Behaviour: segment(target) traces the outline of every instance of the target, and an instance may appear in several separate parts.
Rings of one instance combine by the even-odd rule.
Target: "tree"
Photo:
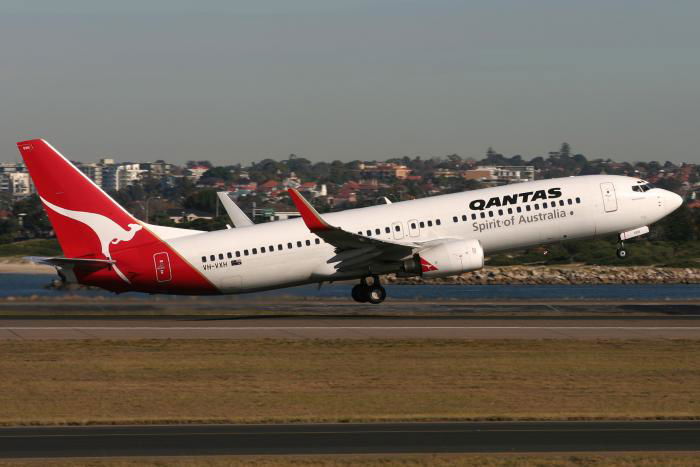
[[[20,235],[29,238],[46,237],[52,228],[46,215],[38,195],[32,195],[15,203],[12,210],[14,216],[20,228]]]
[[[232,181],[235,177],[231,166],[217,166],[208,169],[207,171],[202,174],[202,179],[220,179],[226,181]]]
[[[668,240],[678,242],[689,241],[694,239],[693,221],[690,210],[686,205],[682,205],[681,207],[662,220],[659,224],[663,232],[663,237]]]
[[[561,145],[559,153],[561,157],[564,158],[569,158],[571,155],[571,149],[569,144],[565,142]]]
[[[215,189],[204,189],[195,192],[186,198],[183,203],[183,206],[188,209],[193,209],[210,213],[214,213],[216,210],[216,206],[218,202],[218,198]]]

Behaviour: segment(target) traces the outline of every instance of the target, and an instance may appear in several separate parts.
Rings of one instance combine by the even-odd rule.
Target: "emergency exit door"
[[[618,209],[616,196],[615,191],[614,184],[610,182],[606,182],[600,184],[603,201],[605,212],[613,212]]]
[[[153,255],[156,276],[157,282],[161,283],[164,282],[169,282],[172,278],[171,266],[170,265],[169,256],[167,252],[160,252]]]

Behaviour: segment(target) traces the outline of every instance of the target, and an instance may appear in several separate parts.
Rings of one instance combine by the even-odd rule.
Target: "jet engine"
[[[406,273],[418,274],[426,278],[436,278],[450,276],[480,269],[484,266],[484,253],[479,240],[455,240],[436,245],[421,251],[411,259],[404,262],[404,269]]]

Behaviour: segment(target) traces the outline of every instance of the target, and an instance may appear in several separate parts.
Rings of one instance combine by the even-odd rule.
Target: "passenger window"
[[[560,206],[564,206],[565,204],[564,200],[559,200],[559,204]]]
[[[230,259],[231,259],[233,255],[232,254],[231,252],[227,252],[227,258]]]
[[[480,218],[483,219],[487,216],[486,215],[485,212],[481,211],[480,214]]]
[[[476,220],[477,218],[477,217],[476,213],[472,213],[471,216],[472,220]]]
[[[467,217],[466,215],[462,215],[462,221],[467,221]]]
[[[578,196],[576,199],[576,203],[579,204],[581,203],[581,200]]]
[[[567,201],[568,205],[572,205],[573,204],[572,199],[568,199]]]
[[[498,212],[499,216],[503,216],[504,212],[502,209],[499,209]]]
[[[283,248],[282,244],[278,244],[277,249],[278,251],[283,249]]]
[[[372,234],[371,230],[367,230],[366,232],[366,236],[371,236]]]
[[[424,228],[425,227],[425,223],[422,221],[419,222],[420,228]]]
[[[311,241],[310,240],[306,240],[305,242],[306,246],[310,246],[311,245]]]
[[[297,241],[297,247],[302,247],[302,243],[301,241]]]
[[[435,222],[437,226],[441,225],[441,220],[439,219],[438,218]]]
[[[411,229],[416,229],[416,225],[415,223],[411,223]]]
[[[265,247],[261,247],[261,253],[265,253],[266,252],[266,248]]]
[[[202,256],[202,258],[201,258],[203,263],[206,262],[206,256]]]
[[[211,255],[210,258],[211,261],[215,261],[216,259],[215,255]]]
[[[287,245],[288,249],[292,249],[293,247],[293,245],[290,241]]]
[[[252,248],[252,254],[255,255],[257,254],[257,248]]]
[[[493,211],[489,211],[488,213],[489,217],[494,217],[494,213]]]
[[[315,239],[315,244],[320,244],[320,239],[318,238]]]
[[[274,250],[274,246],[273,245],[269,245],[268,251],[269,250],[271,252],[275,251]]]
[[[390,227],[385,227],[385,233],[391,233],[391,231]]]
[[[375,235],[380,235],[381,231],[379,228],[376,228],[375,231]]]
[[[362,232],[360,231],[358,231],[358,235],[362,235]]]
[[[427,223],[428,227],[432,227],[433,224],[431,220],[428,220]]]
[[[530,205],[526,205],[525,207],[527,212],[531,211],[531,207]]]
[[[240,251],[236,251],[235,254],[236,257],[240,257],[241,255],[240,256]]]
[[[513,214],[513,210],[512,208],[508,208],[508,214]]]
[[[249,252],[246,248],[244,251],[244,256],[248,256],[249,254]]]
[[[519,206],[517,206],[516,211],[517,209],[517,213],[521,213],[522,212],[522,208]]]
[[[453,216],[453,222],[456,223],[458,222],[458,218],[457,216]]]
[[[401,229],[400,225],[396,225],[395,227],[395,231],[397,231],[397,232],[401,230]]]
[[[539,210],[540,208],[539,204],[537,203],[535,203],[534,206],[535,210]]]

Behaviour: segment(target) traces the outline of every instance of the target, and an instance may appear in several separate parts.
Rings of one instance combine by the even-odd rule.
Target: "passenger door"
[[[618,209],[616,196],[615,191],[614,184],[610,182],[600,183],[601,190],[605,212],[613,212]]]

